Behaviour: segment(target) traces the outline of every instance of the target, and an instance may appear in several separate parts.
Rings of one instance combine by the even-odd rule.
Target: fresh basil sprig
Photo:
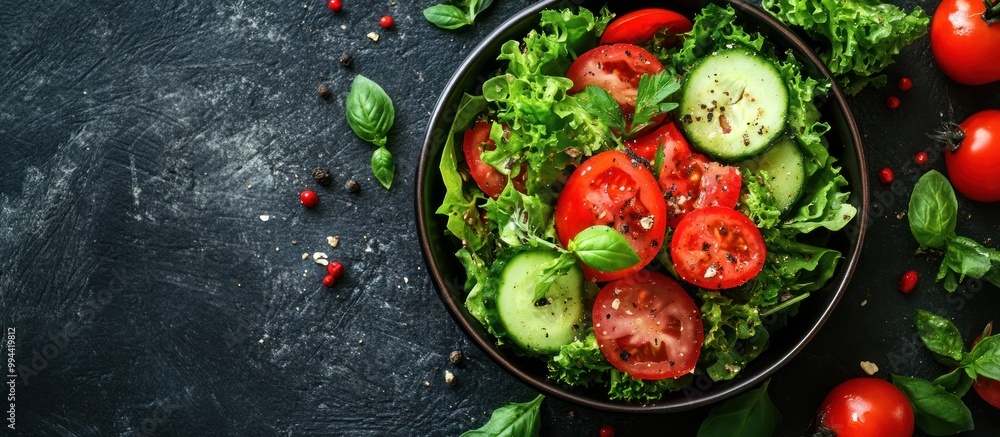
[[[731,437],[770,436],[774,435],[781,421],[781,415],[767,394],[768,380],[758,389],[750,391],[713,408],[698,430],[697,437],[712,437],[717,436]]]
[[[483,427],[463,433],[460,437],[487,437],[510,436],[521,436],[530,437],[539,435],[540,425],[540,405],[544,399],[544,395],[538,395],[534,400],[524,403],[510,403],[494,411],[489,420]]]
[[[917,241],[922,247],[945,250],[945,256],[939,269],[936,280],[943,281],[943,287],[950,292],[957,290],[958,285],[966,276],[978,279],[985,279],[1000,287],[1000,251],[985,247],[971,239],[956,235],[958,203],[954,190],[945,176],[935,170],[931,170],[922,176],[915,186],[908,205],[908,219],[911,232]]]
[[[677,107],[677,103],[668,101],[669,97],[681,87],[676,78],[665,70],[655,75],[643,74],[640,78],[637,92],[635,110],[631,123],[626,131],[627,122],[620,106],[607,90],[596,86],[588,86],[583,93],[578,94],[581,106],[599,120],[613,130],[623,133],[622,137],[626,139],[631,138],[644,129],[656,123],[655,118],[672,110]]]
[[[424,17],[433,24],[443,29],[452,30],[471,25],[474,23],[476,16],[482,12],[492,4],[493,0],[450,0],[448,3],[435,5],[427,8],[423,11]]]
[[[893,384],[901,390],[909,399],[914,411],[916,425],[925,433],[935,436],[944,436],[975,429],[971,412],[958,396],[947,391],[943,388],[928,381],[912,377],[892,375]]]
[[[612,228],[600,224],[586,228],[569,241],[566,250],[544,240],[537,243],[560,252],[560,256],[542,267],[542,272],[536,285],[535,292],[535,302],[543,299],[557,278],[565,274],[571,266],[575,264],[577,259],[588,267],[601,271],[615,271],[630,267],[638,263],[641,259],[635,250],[624,236]]]
[[[392,100],[378,84],[362,75],[358,75],[354,79],[346,101],[346,116],[348,124],[354,133],[364,141],[374,144],[378,148],[373,154],[371,162],[371,169],[376,178],[386,189],[390,188],[394,177],[395,167],[392,155],[386,148],[387,135],[394,122],[395,113]]]

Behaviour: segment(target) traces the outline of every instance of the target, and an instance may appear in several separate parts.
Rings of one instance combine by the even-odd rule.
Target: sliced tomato
[[[683,280],[706,289],[726,289],[735,287],[743,284],[758,274],[763,267],[766,255],[766,247],[761,233],[751,220],[741,213],[730,208],[716,207],[707,207],[687,213],[680,221],[671,240],[670,251],[674,269]]]
[[[482,153],[487,150],[496,150],[496,143],[490,139],[491,123],[484,121],[479,121],[464,134],[463,149],[466,161],[473,179],[484,193],[495,199],[500,195],[507,185],[508,177],[493,167],[481,160]],[[514,179],[514,188],[524,193],[525,189],[524,179],[525,167]]]
[[[683,215],[688,212],[710,206],[719,206],[734,209],[738,201],[742,182],[742,177],[738,168],[711,161],[704,155],[693,152],[687,142],[674,123],[670,122],[660,127],[655,131],[625,144],[638,155],[654,163],[658,147],[662,145],[664,150],[664,160],[659,172],[659,185],[664,194],[668,209],[668,226],[676,227]]]
[[[555,228],[560,241],[564,247],[580,232],[591,226],[604,225],[618,230],[636,251],[642,261],[631,267],[613,272],[598,271],[583,265],[584,275],[588,280],[609,281],[631,275],[652,261],[661,246],[666,229],[666,206],[656,181],[646,167],[619,151],[607,151],[594,156],[585,161],[572,173],[558,199],[555,211]]]
[[[574,84],[569,93],[574,94],[582,91],[588,86],[592,85],[600,87],[608,91],[621,107],[628,121],[634,112],[639,81],[643,74],[657,74],[664,69],[659,60],[643,48],[632,44],[615,44],[597,47],[581,55],[570,67],[566,75]]]
[[[658,273],[644,270],[635,275],[609,283],[597,295],[592,314],[596,339],[602,353],[614,367],[638,379],[653,380],[678,377],[693,371],[697,363],[704,340],[702,319],[697,305],[677,281]]]
[[[635,11],[621,16],[610,23],[603,34],[601,40],[601,44],[627,43],[638,44],[652,39],[659,31],[669,35],[674,35],[689,32],[693,26],[691,21],[679,13],[670,10],[658,8],[650,8]],[[669,47],[676,43],[677,38],[668,38],[665,46]]]

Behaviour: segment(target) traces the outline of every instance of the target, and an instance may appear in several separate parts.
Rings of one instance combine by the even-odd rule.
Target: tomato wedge
[[[592,314],[596,339],[601,352],[615,368],[639,379],[653,380],[678,377],[691,372],[695,369],[704,340],[703,325],[698,306],[677,281],[658,273],[644,270],[635,275],[609,283],[597,295]]]
[[[496,143],[490,139],[491,123],[484,121],[478,121],[472,128],[465,132],[463,142],[463,149],[466,161],[473,179],[484,193],[495,199],[500,195],[507,185],[508,177],[493,167],[481,160],[482,153],[487,150],[496,150]],[[513,182],[516,190],[525,192],[525,171],[523,167],[521,173],[515,177]]]
[[[610,23],[601,37],[601,44],[627,43],[636,44],[650,40],[657,33],[664,29],[669,35],[674,35],[689,32],[693,26],[691,21],[679,13],[670,10],[657,8],[649,8],[632,12],[621,16]],[[671,46],[677,42],[677,38],[670,38],[665,47]]]
[[[686,214],[680,221],[671,240],[670,251],[674,269],[683,280],[700,287],[715,290],[732,288],[743,284],[758,274],[763,267],[766,255],[766,247],[761,233],[751,220],[741,213],[733,209],[720,207],[706,207]]]
[[[631,275],[653,260],[660,248],[666,229],[666,206],[656,181],[646,167],[619,151],[608,151],[593,156],[584,162],[572,173],[558,199],[555,211],[555,226],[558,238],[564,247],[582,230],[595,225],[606,225],[619,231],[636,251],[642,261],[631,267],[613,272],[602,272],[583,265],[584,275],[588,280],[609,281]]]
[[[665,69],[657,58],[641,47],[631,44],[615,44],[597,47],[582,54],[569,68],[566,75],[574,84],[568,93],[573,94],[583,91],[587,86],[593,85],[606,89],[621,107],[628,121],[634,112],[639,81],[643,74],[656,74]]]
[[[710,206],[734,208],[738,202],[742,183],[742,177],[738,168],[711,161],[704,155],[693,152],[687,142],[674,123],[670,122],[663,125],[653,132],[625,144],[640,157],[655,163],[656,150],[662,145],[664,149],[664,160],[659,172],[658,183],[664,195],[668,209],[668,226],[676,227],[683,215],[688,212]]]

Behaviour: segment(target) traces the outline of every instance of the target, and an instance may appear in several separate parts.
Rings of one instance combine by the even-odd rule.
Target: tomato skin
[[[687,282],[706,289],[716,290],[732,288],[743,284],[755,276],[762,270],[766,256],[766,247],[761,233],[751,220],[741,213],[730,208],[718,207],[706,207],[686,214],[677,225],[671,241],[670,252],[675,270],[680,278]]]
[[[965,85],[980,85],[1000,80],[1000,65],[995,55],[1000,52],[1000,23],[987,24],[982,17],[985,7],[983,0],[943,0],[938,6],[933,17],[930,28],[931,47],[936,61],[942,71],[954,80]]]
[[[848,380],[835,387],[824,400],[819,411],[818,420],[820,426],[833,431],[837,437],[910,437],[914,429],[914,413],[911,405],[905,394],[889,382],[876,378],[862,377]]]
[[[679,377],[693,371],[697,363],[704,340],[703,323],[698,306],[678,282],[659,273],[644,270],[636,274],[607,284],[597,295],[592,313],[595,333],[600,350],[614,367],[638,379],[654,380]]]
[[[1000,180],[995,172],[1000,166],[1000,110],[990,109],[973,114],[959,125],[959,129],[964,133],[964,138],[959,142],[955,151],[949,146],[944,153],[947,172],[950,180],[957,190],[970,199],[983,202],[993,202],[1000,201]]]
[[[596,225],[610,226],[623,234],[642,260],[632,267],[612,272],[599,271],[582,264],[584,275],[589,281],[610,281],[628,276],[638,271],[654,259],[661,246],[666,229],[666,206],[656,181],[649,170],[620,151],[608,151],[593,156],[584,162],[572,173],[558,199],[555,211],[555,228],[561,244],[566,247],[571,239],[584,229]]]
[[[472,177],[482,191],[493,199],[497,198],[507,186],[508,177],[493,167],[481,160],[482,153],[487,150],[496,150],[495,142],[490,139],[491,123],[484,121],[477,121],[475,125],[464,134],[463,145],[463,152]],[[514,188],[524,193],[525,189],[524,177],[526,169],[522,166],[521,172],[514,179]]]
[[[631,12],[621,16],[610,23],[602,35],[600,45],[620,43],[638,44],[649,40],[662,29],[666,29],[673,35],[689,32],[692,28],[692,22],[682,15],[671,10],[656,8],[649,8]]]
[[[599,46],[584,53],[572,63],[565,75],[575,83],[568,92],[575,95],[591,85],[598,86],[608,91],[620,106],[629,120],[634,110],[639,80],[642,74],[657,74],[664,69],[659,60],[643,48],[632,44],[616,44]]]
[[[734,209],[738,202],[742,183],[742,177],[738,168],[717,163],[709,160],[706,156],[692,151],[689,144],[672,121],[661,126],[655,131],[637,139],[626,142],[626,146],[639,156],[654,163],[657,150],[662,143],[664,150],[664,160],[659,172],[658,183],[664,194],[668,209],[668,227],[676,227],[685,213],[709,206],[720,206]]]

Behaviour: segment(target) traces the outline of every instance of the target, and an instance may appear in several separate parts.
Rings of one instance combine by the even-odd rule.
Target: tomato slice
[[[636,44],[650,40],[658,32],[665,29],[668,34],[674,35],[689,32],[693,26],[691,21],[679,13],[670,10],[657,8],[649,8],[635,11],[621,16],[610,23],[601,37],[601,44],[627,43]],[[678,41],[673,37],[665,47],[671,46]]]
[[[463,147],[466,162],[470,170],[470,174],[481,190],[490,197],[495,199],[500,195],[507,185],[508,177],[490,165],[481,160],[482,153],[487,150],[496,150],[496,143],[490,139],[491,123],[484,121],[479,121],[464,134]],[[524,193],[525,189],[524,179],[525,168],[522,168],[520,174],[514,178],[514,188]]]
[[[664,150],[664,161],[659,173],[659,185],[664,194],[668,209],[668,226],[676,227],[683,215],[688,212],[710,206],[719,206],[734,209],[738,201],[742,182],[742,177],[738,168],[711,161],[704,155],[692,152],[691,148],[674,123],[670,122],[660,127],[655,131],[625,144],[639,156],[655,163],[656,150],[663,144]]]
[[[589,85],[598,86],[608,91],[621,107],[628,121],[634,112],[639,81],[642,74],[656,74],[665,69],[657,58],[644,49],[633,44],[614,44],[612,45],[600,46],[584,53],[571,65],[566,75],[574,84],[568,93],[573,94],[583,91]]]
[[[671,240],[670,251],[675,270],[681,279],[700,287],[708,289],[726,289],[742,285],[761,271],[766,257],[766,247],[761,233],[751,220],[741,213],[733,209],[721,207],[708,207],[687,213],[680,221]]]
[[[609,283],[598,293],[592,312],[595,334],[599,348],[611,364],[619,370],[639,379],[653,380],[678,377],[693,371],[697,363],[704,340],[703,325],[698,306],[677,281],[658,273],[644,270],[635,275]]]
[[[595,225],[606,225],[619,231],[636,251],[642,261],[632,267],[612,272],[599,271],[583,265],[585,277],[589,280],[608,281],[625,277],[641,269],[651,261],[660,249],[666,229],[666,206],[656,181],[646,167],[619,151],[607,151],[594,156],[585,161],[572,173],[558,199],[555,211],[555,228],[560,241],[564,247],[582,230]]]

